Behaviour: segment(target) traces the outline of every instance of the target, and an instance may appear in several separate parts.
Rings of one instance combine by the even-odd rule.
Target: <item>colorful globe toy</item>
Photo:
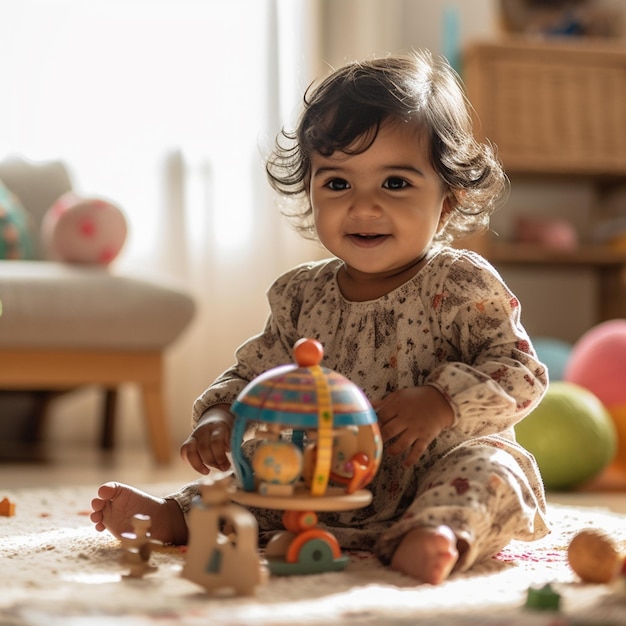
[[[283,510],[282,520],[285,530],[274,535],[266,547],[265,556],[270,572],[280,575],[307,574],[344,569],[350,559],[342,553],[335,535],[318,525],[317,511],[344,511],[364,507],[371,503],[372,493],[363,488],[374,478],[381,461],[382,443],[376,415],[365,395],[356,385],[338,373],[320,365],[323,355],[321,343],[310,339],[301,339],[294,347],[295,364],[276,367],[256,378],[243,390],[231,407],[235,418],[231,440],[233,467],[242,487],[231,495],[239,504]],[[256,438],[262,438],[248,455],[244,454],[242,443],[250,422],[258,426]]]
[[[380,464],[382,449],[382,442],[375,412],[363,392],[349,380],[335,371],[319,366],[324,352],[319,342],[303,338],[293,347],[296,363],[274,368],[256,378],[243,390],[231,408],[235,418],[231,441],[234,469],[245,491],[259,490],[268,493],[290,493],[293,489],[282,489],[272,485],[297,485],[298,478],[313,496],[325,495],[330,480],[345,484],[347,494],[362,488],[372,480]],[[251,463],[244,455],[240,447],[250,422],[266,425],[267,441],[258,447]],[[302,450],[304,459],[300,477],[294,473],[297,455],[289,453],[288,446]],[[277,440],[281,443],[281,450],[270,450],[267,446],[275,446]],[[281,459],[288,460],[289,468],[283,468]],[[289,431],[293,433],[289,442],[284,438]],[[271,473],[275,476],[274,480],[266,479]],[[259,482],[259,469],[264,476]],[[262,462],[256,455],[263,456]]]

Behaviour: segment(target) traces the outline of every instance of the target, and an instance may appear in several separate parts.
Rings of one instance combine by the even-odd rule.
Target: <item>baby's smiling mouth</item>
[[[385,235],[377,233],[350,233],[349,236],[360,239],[371,240],[379,238],[385,237]]]
[[[368,246],[375,245],[381,242],[387,238],[387,235],[378,233],[348,233],[347,236],[349,239],[358,245],[364,246]]]

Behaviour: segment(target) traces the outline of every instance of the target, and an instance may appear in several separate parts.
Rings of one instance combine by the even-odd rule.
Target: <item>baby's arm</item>
[[[547,385],[546,369],[537,359],[527,335],[520,322],[519,303],[490,265],[477,255],[460,252],[458,260],[449,267],[445,276],[435,274],[431,302],[431,314],[438,328],[434,352],[441,363],[417,386],[395,391],[374,404],[381,426],[381,432],[391,454],[406,453],[405,464],[415,463],[443,429],[449,429],[453,438],[459,440],[506,432],[531,411],[541,398]]]
[[[464,439],[508,432],[540,402],[548,383],[546,367],[538,360],[528,336],[521,323],[519,302],[489,263],[474,253],[465,252],[461,258],[449,268],[448,276],[443,280],[433,312],[442,333],[434,349],[440,354],[440,365],[431,372],[424,382],[437,388],[451,403],[455,416],[453,427],[458,437]]]

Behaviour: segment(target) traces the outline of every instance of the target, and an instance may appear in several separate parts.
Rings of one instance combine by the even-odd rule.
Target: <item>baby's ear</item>
[[[445,196],[443,202],[442,209],[439,222],[439,229],[443,228],[448,220],[452,212],[457,204],[457,200],[453,192],[449,191]]]

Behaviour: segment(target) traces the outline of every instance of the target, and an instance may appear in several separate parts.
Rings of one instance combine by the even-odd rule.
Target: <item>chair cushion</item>
[[[161,350],[174,341],[189,323],[194,313],[194,302],[190,295],[175,285],[158,283],[149,279],[118,274],[106,268],[39,261],[0,261],[0,348]]]

